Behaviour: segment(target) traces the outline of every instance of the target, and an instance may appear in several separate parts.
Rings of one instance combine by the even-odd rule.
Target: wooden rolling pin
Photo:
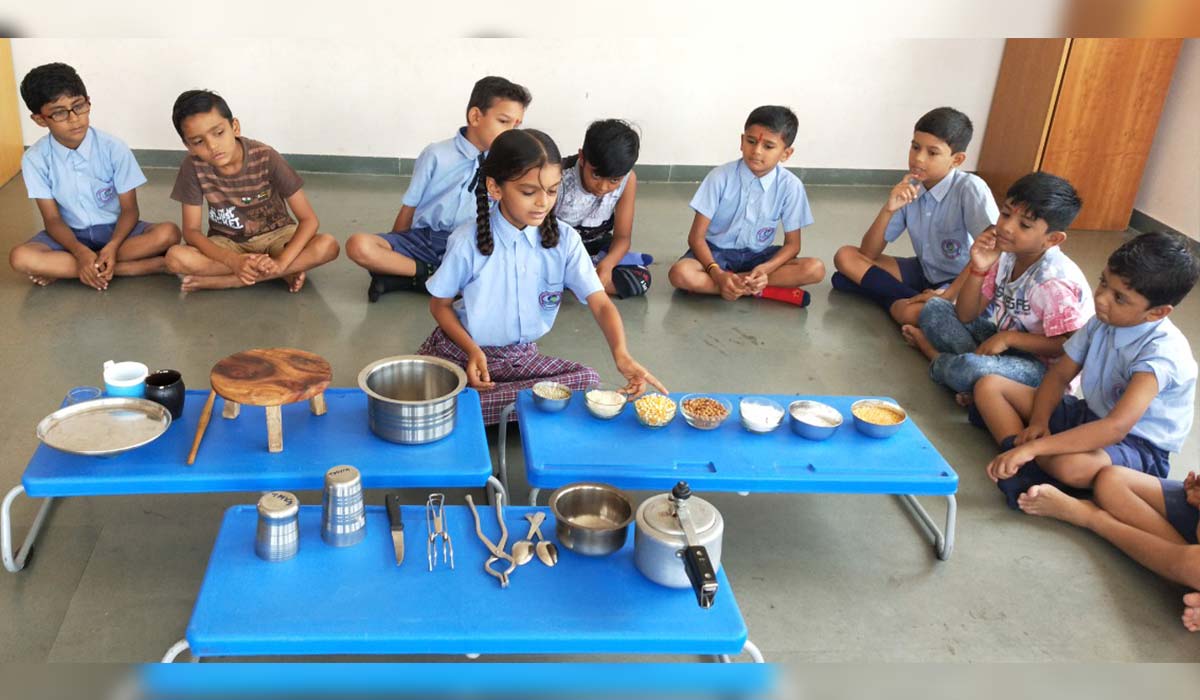
[[[187,458],[186,464],[190,466],[194,464],[200,445],[210,420],[214,405],[216,394],[216,390],[210,392],[205,405],[200,416],[195,437],[189,454]]]

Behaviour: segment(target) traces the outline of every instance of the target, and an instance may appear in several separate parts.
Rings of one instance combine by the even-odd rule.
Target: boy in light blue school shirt
[[[890,243],[898,239],[907,231],[921,268],[922,274],[929,284],[939,287],[954,280],[965,266],[974,237],[994,224],[998,217],[998,208],[986,183],[978,176],[955,169],[929,190],[923,184],[918,186],[916,198],[893,215],[884,231],[884,240]]]
[[[460,224],[475,219],[478,199],[487,195],[477,178],[482,161],[496,136],[519,125],[532,98],[528,90],[501,77],[489,76],[476,81],[469,99],[466,115],[467,123],[452,138],[428,145],[418,156],[410,184],[402,200],[402,205],[390,233],[351,235],[346,244],[347,256],[372,273],[367,295],[369,302],[376,302],[382,294],[399,290],[425,292],[425,282],[441,264],[449,236]]]
[[[59,62],[33,68],[22,81],[21,92],[34,122],[50,131],[27,150],[22,159],[22,171],[29,198],[35,200],[47,228],[10,252],[10,265],[42,287],[56,280],[75,278],[98,290],[106,289],[114,275],[139,275],[165,271],[164,251],[179,240],[179,228],[171,223],[152,225],[139,219],[135,189],[147,182],[130,149],[121,141],[90,126],[90,100],[82,81],[73,68]]]
[[[883,307],[900,325],[917,324],[925,301],[935,294],[953,302],[962,283],[956,279],[969,261],[969,252],[976,236],[997,222],[999,211],[988,185],[978,176],[960,171],[974,128],[966,114],[946,106],[929,111],[916,122],[908,156],[908,171],[893,189],[858,246],[844,245],[833,258],[837,269],[831,279],[834,289],[861,294]],[[894,257],[883,252],[888,244],[898,239],[907,230],[916,257]]]
[[[1005,451],[988,465],[987,471],[1016,509],[1019,496],[1035,484],[1045,483],[1087,489],[1100,469],[1112,465],[1124,466],[1162,478],[1169,474],[1169,452],[1180,450],[1192,426],[1197,365],[1187,340],[1167,317],[1200,278],[1200,262],[1191,250],[1191,241],[1177,233],[1147,233],[1130,240],[1111,254],[1095,294],[1096,315],[1064,344],[1065,355],[1049,369],[1038,390],[993,375],[981,379],[974,388],[975,403],[984,422]],[[1083,400],[1062,394],[1073,378],[1082,371]]]
[[[705,177],[691,203],[695,215],[688,239],[689,249],[669,270],[669,281],[679,290],[720,296],[731,301],[743,296],[761,296],[806,307],[811,297],[800,287],[818,282],[824,277],[824,265],[817,258],[799,258],[801,229],[814,223],[804,188],[799,178],[779,165],[792,155],[792,145],[798,129],[798,120],[789,108],[778,106],[762,106],[752,111],[745,124],[741,142],[742,158],[714,169]],[[772,245],[780,221],[784,229],[784,245]]]
[[[559,243],[551,248],[542,248],[538,226],[531,226],[518,230],[493,206],[489,219],[495,245],[491,255],[484,255],[477,249],[475,221],[468,221],[450,236],[442,264],[425,285],[433,297],[453,298],[461,292],[461,298],[453,304],[459,320],[480,347],[497,347],[534,342],[550,331],[559,310],[564,289],[569,289],[583,304],[590,295],[603,290],[590,258],[578,234],[566,224],[559,223]],[[512,270],[520,270],[523,274],[511,275]]]

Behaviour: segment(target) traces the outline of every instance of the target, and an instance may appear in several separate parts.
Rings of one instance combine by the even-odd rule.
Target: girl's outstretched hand
[[[494,388],[495,383],[491,381],[487,365],[487,359],[483,352],[477,350],[469,355],[466,371],[469,386],[476,389],[489,389]]]
[[[664,394],[669,393],[663,384],[647,370],[631,357],[627,355],[616,360],[617,369],[628,380],[623,392],[631,396],[639,396],[647,390],[647,384]]]

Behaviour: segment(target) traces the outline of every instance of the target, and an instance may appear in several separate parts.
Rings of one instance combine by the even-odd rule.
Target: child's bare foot
[[[1192,592],[1185,595],[1183,599],[1185,606],[1182,616],[1182,620],[1185,628],[1192,632],[1200,632],[1200,592]]]
[[[30,275],[29,278],[35,285],[43,287],[50,285],[57,281],[57,278],[39,276],[37,275]]]
[[[920,328],[911,324],[906,324],[901,327],[901,333],[907,343],[916,348],[931,361],[937,357],[940,353],[934,348]]]
[[[205,276],[199,275],[186,275],[181,277],[181,284],[180,291],[186,293],[203,290],[225,289],[245,286],[236,275]]]
[[[1087,527],[1089,517],[1098,509],[1092,502],[1071,497],[1050,484],[1037,484],[1032,486],[1024,493],[1018,496],[1018,507],[1027,514],[1050,517],[1082,527]]]
[[[304,286],[306,279],[306,273],[302,271],[294,274],[285,276],[284,279],[288,286],[289,292],[294,293],[299,292]]]
[[[972,392],[958,392],[955,396],[956,404],[964,408],[968,408],[973,405],[974,401]]]

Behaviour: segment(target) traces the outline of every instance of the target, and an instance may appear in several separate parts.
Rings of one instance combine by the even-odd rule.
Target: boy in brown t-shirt
[[[248,286],[264,280],[283,278],[291,292],[298,292],[304,284],[306,271],[336,259],[340,248],[332,235],[317,233],[319,222],[302,190],[303,180],[272,147],[240,136],[240,125],[221,96],[207,90],[193,90],[182,93],[174,104],[172,120],[189,153],[181,165],[171,197],[182,203],[184,245],[173,246],[166,254],[167,268],[182,277],[182,292]],[[206,238],[201,229],[204,201],[208,203],[209,232]]]

